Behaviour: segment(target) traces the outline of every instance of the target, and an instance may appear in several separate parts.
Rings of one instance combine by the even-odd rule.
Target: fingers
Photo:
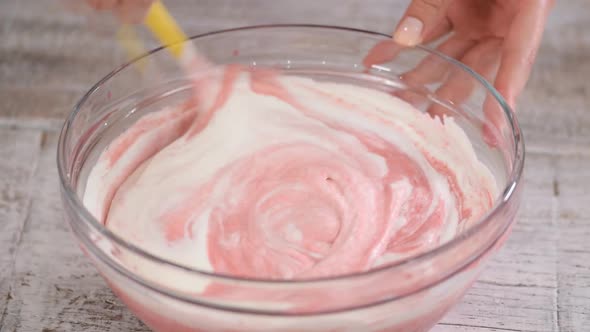
[[[87,0],[88,5],[94,9],[99,10],[112,10],[117,4],[118,0]]]
[[[446,75],[451,64],[441,59],[438,55],[432,54],[425,58],[412,70],[402,74],[402,79],[406,82],[412,85],[423,85],[442,81]],[[438,51],[455,59],[461,59],[476,43],[475,41],[463,39],[453,36],[441,44],[437,49]]]
[[[445,15],[441,20],[434,28],[425,33],[423,38],[422,43],[426,44],[436,40],[446,35],[451,32],[453,27],[449,20]]]
[[[399,53],[403,48],[392,40],[383,40],[371,48],[363,60],[363,66],[367,69],[369,69],[375,65],[376,65],[388,62],[394,59]]]
[[[501,44],[501,40],[496,38],[490,38],[479,43],[475,46],[463,57],[462,62],[485,78],[489,80],[494,76],[497,66]],[[436,90],[435,94],[436,98],[442,101],[452,103],[458,110],[464,102],[469,99],[474,91],[475,86],[477,82],[467,73],[458,69],[454,69],[444,84]],[[449,114],[449,110],[445,107],[434,103],[428,110],[431,115],[442,117],[442,115]]]
[[[154,0],[86,0],[87,4],[93,9],[101,11],[111,11],[122,21],[126,23],[140,23],[149,8],[149,7]]]
[[[410,5],[401,21],[396,29],[393,41],[385,41],[381,42],[372,48],[364,59],[363,64],[366,68],[370,68],[374,65],[387,62],[393,60],[402,49],[403,47],[412,46],[420,43],[433,41],[450,32],[452,28],[450,21],[446,17],[446,9],[450,0],[414,0]],[[428,23],[425,26],[424,22]]]
[[[118,0],[119,4],[114,9],[116,16],[122,21],[128,23],[132,23],[136,24],[141,23],[147,12],[153,0]]]
[[[403,18],[398,25],[394,34],[394,40],[401,45],[409,46],[413,46],[424,42],[425,37],[445,33],[450,29],[450,23],[446,26],[444,22],[446,19],[446,9],[452,0],[413,0],[406,11]]]
[[[531,71],[542,36],[546,20],[553,3],[553,1],[543,0],[537,1],[522,1],[522,6],[511,25],[502,50],[502,62],[495,83],[496,88],[504,97],[510,106],[514,108],[516,99],[525,86]]]
[[[392,94],[408,102],[420,110],[428,101],[424,94],[418,91],[412,91],[411,89],[419,89],[426,84],[442,81],[448,70],[450,64],[441,60],[439,56],[434,54],[427,57],[415,68],[401,75],[401,78],[407,85],[410,89],[398,90]],[[404,48],[392,40],[384,40],[375,45],[368,53],[362,62],[367,71],[375,65],[391,61],[401,52]],[[476,43],[473,41],[468,41],[456,38],[450,38],[438,47],[437,50],[454,58],[460,58]]]
[[[495,98],[490,94],[488,94],[485,99],[483,107],[484,115],[484,121],[482,127],[482,135],[485,142],[491,147],[499,147],[502,143],[506,141],[503,136],[504,129],[507,122],[504,117],[504,112],[501,106]]]

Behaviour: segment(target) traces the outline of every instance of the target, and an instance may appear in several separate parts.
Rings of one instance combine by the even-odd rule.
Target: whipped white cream
[[[235,276],[280,279],[303,279],[359,272],[426,251],[452,238],[489,210],[497,193],[494,177],[478,159],[465,133],[451,118],[433,119],[400,99],[381,91],[350,85],[315,81],[307,78],[248,72],[238,67],[229,67],[212,103],[196,111],[190,107],[170,108],[145,116],[118,138],[103,152],[88,178],[83,202],[93,215],[115,233],[152,254],[189,267]],[[207,292],[210,285],[189,283],[191,279],[160,274],[157,266],[136,261],[131,257],[117,257],[142,276],[156,275],[162,284],[181,291]]]

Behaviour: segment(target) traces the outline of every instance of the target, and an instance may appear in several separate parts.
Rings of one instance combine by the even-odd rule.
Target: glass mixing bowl
[[[458,62],[426,47],[402,48],[394,44],[388,36],[372,32],[333,27],[292,25],[251,27],[222,31],[194,37],[188,40],[209,59],[217,64],[240,63],[248,66],[281,68],[289,73],[330,81],[346,82],[385,90],[411,103],[421,111],[450,116],[465,130],[479,158],[495,176],[500,193],[488,213],[453,239],[427,252],[364,272],[333,277],[301,280],[264,280],[221,275],[180,265],[145,251],[113,233],[91,215],[82,202],[87,177],[98,156],[111,141],[145,114],[159,110],[165,105],[185,100],[189,97],[190,83],[171,55],[163,47],[113,71],[100,81],[81,99],[65,122],[58,146],[58,165],[66,217],[85,254],[90,258],[112,289],[142,321],[156,331],[190,332],[203,331],[398,331],[427,331],[461,298],[481,270],[486,260],[502,245],[510,231],[519,204],[524,155],[524,146],[519,127],[513,113],[492,86],[470,69]],[[177,282],[181,284],[214,284],[252,295],[252,301],[233,301],[171,286]],[[317,298],[314,306],[295,310],[287,304],[291,298]],[[130,266],[136,263],[151,267],[153,274],[139,274]],[[274,299],[282,299],[281,303],[262,300],[267,296]]]

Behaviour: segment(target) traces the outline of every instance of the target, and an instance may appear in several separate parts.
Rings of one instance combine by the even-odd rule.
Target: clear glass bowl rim
[[[65,193],[65,197],[74,208],[79,217],[75,222],[82,222],[78,219],[84,219],[91,228],[123,248],[153,262],[189,272],[217,279],[258,284],[300,284],[326,282],[351,279],[366,276],[390,269],[399,269],[418,260],[426,260],[443,253],[460,244],[481,231],[507,203],[513,195],[521,181],[525,158],[524,142],[518,122],[511,109],[499,92],[481,76],[460,62],[429,47],[419,44],[413,48],[432,54],[462,70],[477,81],[491,94],[501,107],[510,125],[514,140],[512,172],[508,176],[506,185],[490,210],[473,225],[459,236],[426,252],[366,271],[326,277],[291,280],[270,279],[241,277],[205,271],[172,262],[150,253],[130,243],[109,230],[86,209],[69,180],[70,170],[66,162],[66,141],[70,133],[70,128],[87,99],[104,84],[123,70],[140,60],[167,48],[163,46],[154,49],[120,66],[105,76],[89,89],[76,104],[64,123],[59,138],[57,152],[57,163],[61,189]],[[346,33],[355,33],[368,36],[390,39],[391,36],[372,31],[338,26],[306,24],[272,24],[247,26],[214,31],[189,37],[187,41],[180,42],[180,44],[206,37],[246,31],[285,29],[329,30]],[[89,248],[94,252],[98,252],[109,265],[125,275],[149,288],[168,295],[172,295],[168,290],[164,290],[141,278],[125,268],[121,267],[108,256],[96,248]],[[415,291],[417,292],[449,278],[477,259],[489,250],[508,229],[508,222],[499,234],[479,254],[463,264],[454,271],[448,271],[447,275]]]

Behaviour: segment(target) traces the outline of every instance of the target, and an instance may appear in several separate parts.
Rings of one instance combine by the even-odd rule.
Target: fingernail
[[[418,19],[414,17],[406,17],[401,23],[398,28],[394,35],[394,40],[398,43],[403,45],[412,46],[419,44],[422,40],[423,22]]]

